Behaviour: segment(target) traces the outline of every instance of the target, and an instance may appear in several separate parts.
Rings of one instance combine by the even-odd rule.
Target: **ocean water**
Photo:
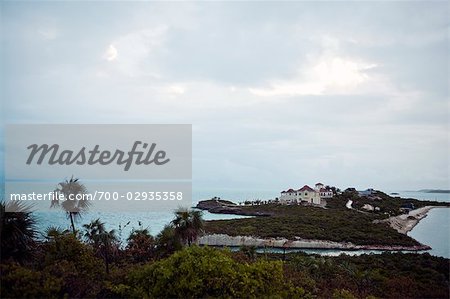
[[[448,193],[431,193],[415,191],[390,191],[385,193],[392,195],[390,196],[399,196],[403,198],[414,198],[420,200],[430,200],[435,201],[450,202],[450,194]],[[393,195],[389,193],[395,192],[399,194],[400,195]]]
[[[147,228],[152,235],[156,235],[168,224],[174,219],[174,215],[173,211],[144,212],[87,212],[82,214],[82,217],[75,222],[76,228],[79,229],[84,225],[98,218],[103,222],[108,230],[115,229],[122,241],[125,241],[133,229]],[[235,190],[229,191],[207,190],[197,192],[193,192],[192,205],[194,208],[199,201],[216,197],[238,203],[247,200],[254,200],[259,199],[263,200],[277,197],[270,191]],[[70,229],[70,222],[65,213],[59,210],[51,210],[47,211],[36,211],[38,226],[41,236],[43,235],[48,227],[58,227],[64,229]],[[243,218],[247,218],[248,216],[221,214],[214,214],[203,210],[203,220],[210,220],[233,219]]]
[[[408,233],[409,236],[424,244],[428,245],[432,247],[428,252],[432,255],[450,258],[450,208],[433,208],[425,218],[420,221],[412,231]]]
[[[165,212],[89,212],[76,222],[76,226],[79,230],[83,224],[86,224],[98,218],[105,223],[107,229],[115,229],[122,241],[125,241],[132,229],[144,228],[148,228],[153,235],[158,234],[174,217],[173,211]],[[420,221],[418,225],[409,233],[410,236],[422,243],[433,247],[428,252],[433,255],[450,258],[450,246],[449,242],[450,220],[450,208],[437,208],[431,210],[426,218]],[[258,191],[252,190],[209,190],[195,191],[194,189],[192,203],[193,207],[201,200],[209,199],[215,196],[238,203],[247,200],[254,200],[258,199],[263,200],[272,199],[279,196],[278,192],[263,190]],[[64,213],[57,210],[51,211],[37,211],[38,228],[42,235],[49,226],[54,226],[66,229],[70,229],[70,222]],[[433,200],[450,202],[450,194],[417,192],[418,191],[389,191],[388,194],[392,192],[399,193],[399,196],[407,198],[415,198],[421,200]],[[334,256],[342,253],[353,255],[368,253],[379,253],[380,251],[361,250],[357,251],[324,250],[306,249],[296,249],[291,251],[303,251],[303,252]],[[211,220],[245,218],[246,216],[214,214],[204,211],[203,216],[205,220]],[[261,253],[265,249],[259,249]]]
[[[426,251],[433,255],[450,258],[450,208],[434,208],[428,213],[426,217],[419,222],[408,235],[423,244],[429,245],[433,249]],[[393,191],[399,193],[399,197],[408,198],[415,198],[419,200],[432,200],[444,202],[450,202],[450,193],[432,193],[413,191]]]

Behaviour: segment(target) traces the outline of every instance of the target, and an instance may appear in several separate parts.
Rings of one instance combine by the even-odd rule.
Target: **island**
[[[424,218],[429,210],[435,207],[449,207],[450,203],[433,201],[422,201],[411,198],[392,197],[383,192],[374,190],[367,194],[350,189],[326,199],[325,204],[317,205],[307,203],[289,204],[284,204],[276,200],[261,201],[244,204],[239,204],[216,198],[199,202],[196,208],[214,213],[254,216],[249,218],[207,221],[204,228],[205,234],[197,240],[200,245],[237,247],[242,246],[268,247],[279,248],[303,248],[326,249],[355,250],[381,250],[416,251],[432,249],[427,245],[421,243],[406,235],[420,220]]]
[[[423,189],[418,191],[419,192],[430,193],[434,193],[449,194],[450,192],[450,190],[436,189]]]

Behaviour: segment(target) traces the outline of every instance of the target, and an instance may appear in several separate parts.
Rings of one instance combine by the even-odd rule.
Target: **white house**
[[[304,186],[298,190],[298,195],[301,201],[302,201],[314,204],[320,204],[320,193],[313,189],[307,185]]]
[[[333,192],[324,188],[324,184],[320,183],[316,183],[315,185],[315,189],[318,193],[319,192],[321,198],[327,199],[328,198],[332,198],[333,196]]]
[[[286,191],[282,191],[281,194],[280,199],[281,203],[287,204],[291,204],[296,203],[305,202],[313,204],[320,204],[320,193],[315,190],[307,185],[306,185],[301,188],[297,190],[289,189]]]
[[[288,189],[287,191],[283,191],[281,192],[280,201],[283,203],[287,204],[298,203],[297,191],[292,189]]]

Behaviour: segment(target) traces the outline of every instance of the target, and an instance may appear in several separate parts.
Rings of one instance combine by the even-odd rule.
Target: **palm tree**
[[[108,232],[105,228],[104,223],[100,222],[100,218],[95,220],[91,221],[91,223],[83,225],[85,232],[84,237],[87,241],[93,248],[97,252],[95,253],[99,255],[104,259],[105,265],[106,273],[109,274],[109,268],[110,258],[113,253],[117,250],[117,244],[118,238],[117,238],[115,230],[112,230]]]
[[[59,188],[55,189],[55,197],[51,203],[51,207],[59,207],[64,210],[67,214],[68,218],[70,219],[72,231],[75,236],[76,233],[74,220],[81,218],[82,214],[87,211],[91,203],[84,195],[87,194],[87,190],[85,186],[79,182],[79,180],[72,177],[70,180],[66,180],[58,184]],[[63,195],[64,199],[59,199],[61,194]],[[75,197],[81,195],[81,198],[77,198]]]
[[[37,234],[36,225],[36,220],[30,210],[30,207],[18,201],[8,201],[5,205],[5,201],[0,201],[0,228],[1,250],[1,260],[13,259],[21,263],[30,255],[35,244],[35,238]]]
[[[47,227],[43,235],[47,240],[53,240],[56,238],[70,233],[69,230],[65,230],[59,227],[54,226],[50,226],[48,227]]]
[[[194,242],[195,242],[203,228],[202,212],[197,210],[189,210],[185,208],[179,208],[175,213],[175,219],[171,222],[173,225],[175,230],[175,234],[180,237],[183,243],[189,246]]]
[[[159,257],[165,257],[182,248],[181,240],[180,240],[179,236],[176,235],[174,227],[171,225],[166,225],[162,231],[157,235],[156,240],[156,250]]]

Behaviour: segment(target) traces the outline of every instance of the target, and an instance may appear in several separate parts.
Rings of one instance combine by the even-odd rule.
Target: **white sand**
[[[399,232],[399,233],[406,234],[414,228],[419,222],[419,221],[427,216],[427,213],[432,209],[437,207],[434,206],[427,206],[410,211],[409,214],[403,214],[398,216],[390,217],[389,219],[379,222],[386,222],[393,228]]]

